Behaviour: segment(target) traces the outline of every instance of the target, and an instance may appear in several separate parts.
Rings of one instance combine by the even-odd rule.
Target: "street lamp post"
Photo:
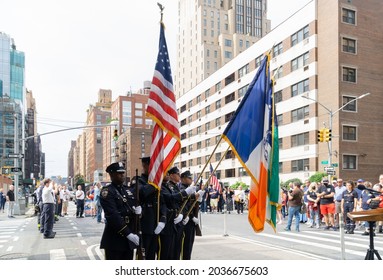
[[[369,95],[370,95],[370,93],[366,93],[346,103],[335,111],[333,111],[318,101],[312,98],[303,95],[300,97],[311,100],[318,103],[321,106],[329,113],[329,128],[332,133],[333,123],[333,116],[349,104],[357,100],[365,97]],[[345,249],[344,232],[343,215],[339,213],[339,218],[338,218],[340,226],[340,235],[341,255],[341,259],[345,261]],[[330,138],[328,142],[328,148],[329,152],[328,157],[328,167],[332,167],[332,139]],[[331,175],[328,175],[328,179],[330,183]]]
[[[314,99],[307,96],[302,95],[301,97],[306,99],[314,101],[324,108],[329,114],[329,128],[332,133],[333,123],[333,116],[345,107],[351,103],[356,101],[369,95],[370,95],[370,93],[366,93],[354,99],[349,101],[339,108],[337,110],[333,111],[318,101]],[[332,167],[332,140],[331,138],[328,142],[328,167]],[[330,180],[331,175],[328,175],[329,182]]]

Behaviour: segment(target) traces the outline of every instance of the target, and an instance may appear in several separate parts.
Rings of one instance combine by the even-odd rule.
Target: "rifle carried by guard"
[[[145,249],[142,245],[142,237],[141,222],[141,218],[139,215],[135,215],[135,234],[137,234],[139,236],[140,240],[139,245],[137,249],[137,258],[135,259],[141,260],[145,260]],[[136,169],[135,191],[136,207],[140,205],[139,201],[139,196],[138,169]]]

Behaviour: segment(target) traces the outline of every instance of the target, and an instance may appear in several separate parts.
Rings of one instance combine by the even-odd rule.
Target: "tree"
[[[314,174],[309,178],[310,182],[321,182],[321,181],[323,177],[327,177],[327,174],[323,172],[318,172]]]
[[[233,190],[234,190],[238,189],[239,185],[240,187],[241,185],[243,190],[246,190],[250,187],[243,182],[239,182],[239,181],[229,187]]]
[[[77,186],[78,185],[84,185],[85,183],[84,176],[80,174],[76,174],[78,175],[75,175],[74,180],[76,188]]]
[[[288,187],[288,186],[292,181],[292,183],[295,182],[300,182],[301,185],[302,183],[302,181],[298,178],[293,178],[291,179],[290,179],[285,182],[281,183],[281,187],[282,186],[286,188]]]

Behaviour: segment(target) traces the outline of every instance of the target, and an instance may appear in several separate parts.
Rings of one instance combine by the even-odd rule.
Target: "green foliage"
[[[318,172],[314,174],[309,178],[310,182],[321,182],[321,181],[323,177],[327,177],[327,174],[323,172]]]
[[[285,182],[281,182],[281,186],[286,187],[286,189],[291,182],[292,182],[292,183],[297,181],[301,183],[302,184],[301,180],[298,178],[293,178],[291,179],[290,179]]]
[[[75,183],[74,183],[76,186],[81,184],[82,185],[85,183],[84,176],[80,174],[76,174],[78,175],[75,175],[74,180]]]
[[[237,188],[240,186],[242,186],[242,190],[247,190],[249,187],[249,185],[247,185],[243,182],[239,182],[239,181],[229,187],[233,190],[239,189]]]

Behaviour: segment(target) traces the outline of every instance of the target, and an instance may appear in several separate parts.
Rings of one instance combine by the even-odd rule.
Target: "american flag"
[[[174,160],[179,153],[181,145],[180,140],[179,125],[176,106],[175,96],[173,90],[173,84],[171,70],[163,24],[161,23],[160,31],[159,50],[148,101],[147,114],[152,118],[155,123],[152,136],[151,155],[149,170],[149,183],[160,189],[163,178],[163,176],[172,165]]]
[[[221,187],[217,178],[214,173],[214,170],[210,162],[210,171],[211,175],[210,180],[210,185],[215,186],[218,191],[221,191]]]

